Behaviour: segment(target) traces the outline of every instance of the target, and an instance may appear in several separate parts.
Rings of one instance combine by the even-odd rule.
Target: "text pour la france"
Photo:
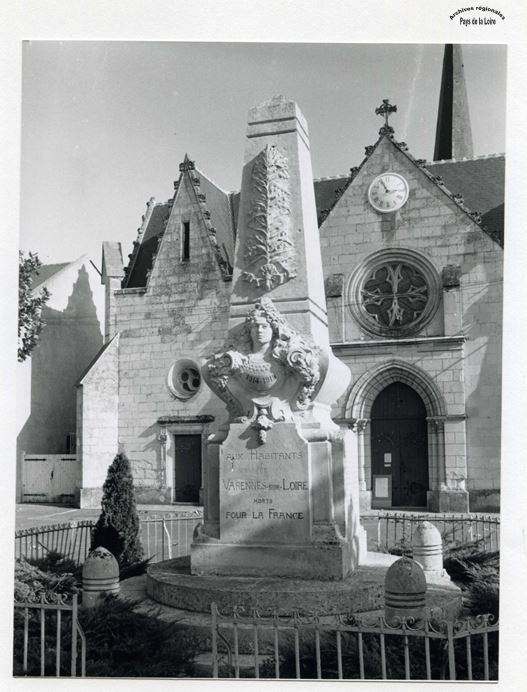
[[[290,519],[297,519],[301,520],[304,519],[304,512],[296,512],[280,511],[273,508],[268,508],[266,512],[262,511],[254,511],[250,513],[246,511],[227,511],[225,514],[225,518],[230,520],[253,519],[285,520]]]

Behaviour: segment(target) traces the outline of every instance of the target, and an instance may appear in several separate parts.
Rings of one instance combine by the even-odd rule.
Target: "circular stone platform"
[[[368,553],[368,563],[342,581],[304,580],[264,577],[199,576],[190,574],[190,560],[188,556],[162,562],[149,566],[147,574],[147,595],[153,600],[163,604],[188,611],[210,613],[211,603],[215,602],[220,611],[231,611],[234,605],[247,609],[255,608],[261,612],[270,611],[275,609],[286,612],[312,613],[325,614],[373,611],[384,608],[384,580],[387,569],[396,557],[383,554]],[[446,583],[439,585],[429,583],[427,593],[427,609],[439,608],[454,617],[461,608],[461,592],[454,584]]]

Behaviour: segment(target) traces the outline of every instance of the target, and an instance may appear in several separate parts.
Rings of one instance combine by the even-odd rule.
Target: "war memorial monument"
[[[161,562],[148,568],[147,591],[153,600],[187,610],[208,612],[212,601],[223,607],[236,606],[312,610],[329,613],[378,609],[386,571],[396,558],[367,552],[365,531],[360,523],[357,448],[351,429],[341,429],[331,418],[331,406],[346,391],[353,373],[332,354],[330,346],[307,124],[296,103],[279,96],[249,111],[245,160],[243,173],[228,330],[224,348],[204,361],[201,374],[213,392],[225,402],[230,421],[209,440],[204,483],[204,521],[195,532],[190,557]]]

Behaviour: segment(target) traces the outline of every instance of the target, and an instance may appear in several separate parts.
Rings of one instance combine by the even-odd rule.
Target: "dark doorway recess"
[[[180,502],[199,503],[199,492],[201,484],[201,435],[174,435],[175,455],[175,501]]]
[[[397,382],[388,386],[377,395],[372,408],[371,422],[372,475],[391,475],[391,486],[392,490],[391,505],[395,507],[427,507],[428,473],[428,455],[426,409],[421,397],[410,386]]]

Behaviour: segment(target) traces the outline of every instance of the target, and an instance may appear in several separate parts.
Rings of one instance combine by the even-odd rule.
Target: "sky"
[[[248,108],[280,93],[296,101],[308,120],[314,177],[344,174],[364,158],[364,147],[375,142],[383,120],[373,112],[385,97],[399,109],[390,119],[398,141],[406,141],[413,156],[430,160],[433,152],[443,52],[441,44],[339,44],[131,42],[78,41],[25,41],[22,56],[22,98],[20,248],[37,252],[44,263],[68,262],[86,253],[100,267],[102,241],[121,241],[125,261],[150,196],[161,202],[171,197],[185,152],[204,173],[226,190],[239,189]],[[464,45],[464,60],[475,156],[505,151],[506,49],[504,45]]]

